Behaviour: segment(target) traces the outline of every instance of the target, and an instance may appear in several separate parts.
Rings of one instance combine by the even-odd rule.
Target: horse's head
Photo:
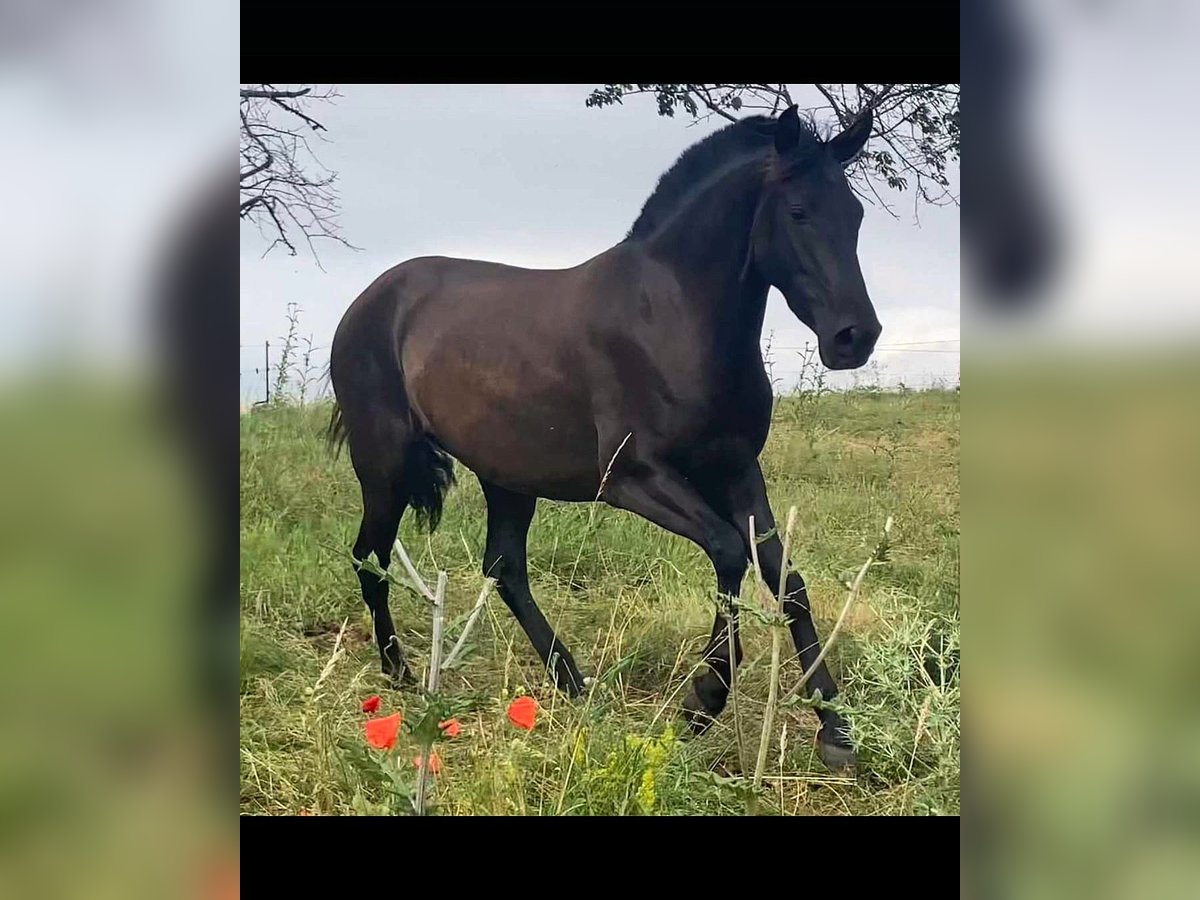
[[[817,335],[821,361],[832,370],[861,367],[869,358],[882,329],[867,292],[857,256],[857,240],[864,209],[849,187],[844,168],[862,148],[873,126],[870,112],[829,141],[819,141],[804,133],[795,105],[777,118],[771,162],[753,225],[750,261],[761,275],[783,293],[791,310]]]

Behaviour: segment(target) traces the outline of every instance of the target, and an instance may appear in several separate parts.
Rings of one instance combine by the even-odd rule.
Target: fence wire
[[[900,342],[877,346],[876,352],[912,354],[935,354],[953,365],[899,370],[876,358],[861,369],[845,371],[827,370],[820,364],[815,345],[772,345],[767,337],[763,341],[764,359],[776,395],[823,389],[836,391],[860,389],[898,390],[957,389],[960,383],[958,340]],[[328,376],[329,345],[293,345],[285,373],[280,373],[282,340],[276,339],[258,344],[240,344],[240,395],[243,410],[270,401],[279,390],[285,399],[308,402],[333,396]]]

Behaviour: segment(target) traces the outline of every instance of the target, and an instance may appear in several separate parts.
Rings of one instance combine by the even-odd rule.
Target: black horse
[[[336,400],[329,438],[347,441],[363,495],[364,517],[352,552],[358,561],[373,553],[386,569],[401,517],[409,506],[435,528],[456,458],[478,476],[488,505],[488,527],[483,566],[561,688],[575,696],[585,683],[575,661],[535,603],[528,586],[525,543],[538,498],[603,502],[631,511],[701,546],[715,567],[718,592],[736,598],[748,564],[750,515],[761,533],[775,527],[758,459],[768,433],[773,398],[759,347],[769,285],[776,285],[797,317],[816,333],[823,363],[838,370],[865,364],[881,331],[861,274],[856,247],[863,211],[843,172],[871,133],[870,114],[825,142],[790,108],[777,119],[745,118],[693,145],[662,178],[624,241],[574,268],[530,271],[489,262],[434,257],[409,260],[383,273],[353,302],[335,333],[329,367]],[[684,708],[690,726],[701,732],[726,705],[731,674],[727,621],[720,612]],[[401,678],[407,670],[387,604],[387,582],[360,568],[362,594],[371,613],[385,673]],[[790,573],[785,608],[801,663],[809,669],[820,648],[800,575]],[[833,711],[821,710],[820,750],[827,765],[837,769],[854,761],[845,722]],[[780,540],[774,536],[758,547],[763,576],[774,587],[784,564]],[[806,685],[830,700],[838,689],[823,662]],[[742,659],[733,613],[737,663]]]

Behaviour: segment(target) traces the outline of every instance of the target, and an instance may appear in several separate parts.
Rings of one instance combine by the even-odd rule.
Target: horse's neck
[[[680,208],[648,242],[650,252],[673,269],[699,314],[709,322],[723,342],[758,345],[762,330],[768,286],[747,262],[753,219],[762,187],[761,164],[751,159],[697,193],[686,205]]]

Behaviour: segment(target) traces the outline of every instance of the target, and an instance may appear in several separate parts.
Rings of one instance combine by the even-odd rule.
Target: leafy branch
[[[960,158],[959,88],[958,84],[814,84],[826,104],[806,108],[805,112],[816,122],[832,114],[840,128],[846,128],[868,109],[874,112],[871,142],[846,171],[852,187],[860,197],[898,217],[887,195],[902,194],[912,188],[914,219],[921,203],[934,206],[957,205],[960,197],[950,187],[948,164]],[[646,94],[655,99],[659,116],[674,117],[679,109],[696,121],[716,116],[732,122],[747,114],[764,114],[772,116],[793,103],[787,84],[608,84],[593,90],[584,103],[596,108],[623,103],[624,97]]]

